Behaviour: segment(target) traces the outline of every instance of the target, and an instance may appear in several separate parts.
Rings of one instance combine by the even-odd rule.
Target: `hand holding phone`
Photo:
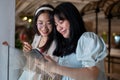
[[[31,57],[39,59],[43,59],[42,58],[45,60],[43,53],[40,52],[38,48],[34,49],[33,49],[29,52],[31,56]]]
[[[23,42],[23,52],[27,53],[31,51],[32,50],[32,46],[27,42]]]

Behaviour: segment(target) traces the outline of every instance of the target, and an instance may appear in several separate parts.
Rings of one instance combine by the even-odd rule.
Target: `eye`
[[[44,23],[39,23],[37,24],[42,25]]]
[[[48,25],[52,25],[51,24],[50,20],[49,22],[47,22]]]
[[[60,20],[54,24],[57,26],[63,24],[64,21],[63,20]]]
[[[43,22],[37,22],[38,27],[39,26],[42,26],[43,24]]]
[[[64,21],[63,20],[59,20],[59,24],[62,24]]]

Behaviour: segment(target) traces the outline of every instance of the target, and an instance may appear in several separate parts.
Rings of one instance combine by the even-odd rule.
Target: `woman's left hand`
[[[36,61],[36,66],[42,70],[44,71],[53,72],[54,73],[58,65],[56,61],[53,60],[50,56],[46,55],[43,57],[47,60],[45,61]]]

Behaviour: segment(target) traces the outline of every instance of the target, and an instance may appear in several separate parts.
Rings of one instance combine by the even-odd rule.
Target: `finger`
[[[31,50],[31,47],[29,46],[24,46],[24,49]]]
[[[26,43],[25,42],[24,47],[32,48],[32,46],[30,44]]]
[[[37,66],[40,70],[41,69],[41,65],[40,64],[36,64],[36,68]]]
[[[27,42],[23,42],[23,44],[26,48],[26,46],[31,48],[31,45]]]
[[[23,48],[23,52],[27,52],[26,53],[30,51],[31,49],[32,48],[24,47]]]
[[[23,42],[24,45],[30,44],[27,42]]]
[[[36,66],[37,67],[42,70],[44,71],[45,69],[45,64],[41,64],[37,63]]]
[[[23,51],[29,51],[31,49],[24,47],[23,46]]]
[[[30,44],[26,43],[25,45],[24,43],[23,49],[29,50],[28,51],[32,49],[32,46]]]
[[[23,48],[23,52],[25,52],[25,54],[28,50],[24,48],[26,47],[23,47]]]

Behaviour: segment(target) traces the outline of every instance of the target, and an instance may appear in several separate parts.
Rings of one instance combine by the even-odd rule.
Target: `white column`
[[[3,41],[7,41],[11,46],[14,46],[15,40],[14,35],[15,37],[15,0],[0,0],[0,80],[7,80],[7,58],[8,60],[7,56],[8,54],[8,50],[7,46],[3,46],[2,43]]]

